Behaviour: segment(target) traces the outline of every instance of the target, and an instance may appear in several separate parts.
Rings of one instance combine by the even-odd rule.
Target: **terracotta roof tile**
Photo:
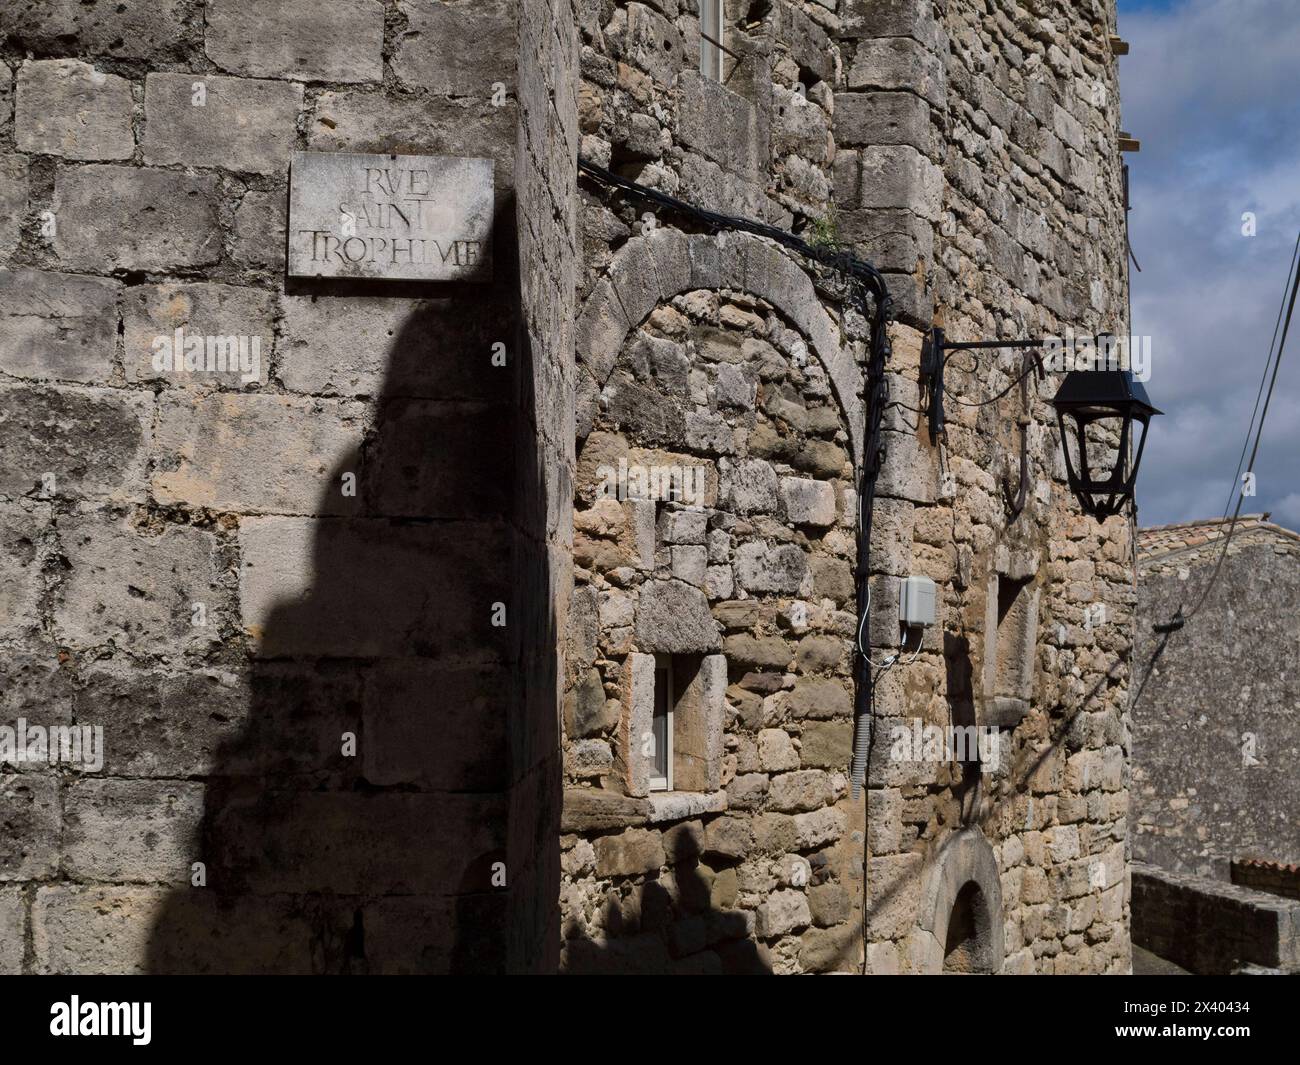
[[[1226,535],[1231,523],[1231,518],[1212,519],[1149,527],[1138,530],[1137,539],[1139,558],[1144,562],[1218,542]],[[1243,532],[1253,532],[1252,542],[1258,542],[1261,533],[1271,538],[1300,545],[1300,534],[1268,521],[1269,513],[1243,515],[1239,517],[1234,535],[1234,546]]]

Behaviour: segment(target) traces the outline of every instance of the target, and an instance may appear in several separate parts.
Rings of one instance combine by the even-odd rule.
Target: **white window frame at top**
[[[725,0],[700,0],[700,12],[699,16],[701,33],[700,48],[700,73],[718,82],[723,82],[723,51],[718,45],[724,43],[723,33]],[[705,39],[706,33],[713,41]]]
[[[663,776],[656,773],[655,763],[658,759],[652,756],[648,785],[650,792],[673,791],[674,733],[674,682],[671,656],[658,653],[655,657],[654,686],[651,731],[652,739],[654,735],[654,719],[660,703],[660,694],[662,690],[666,713],[665,744],[666,748],[664,762],[666,772]]]

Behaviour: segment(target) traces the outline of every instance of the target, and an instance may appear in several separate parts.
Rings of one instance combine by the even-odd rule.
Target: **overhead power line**
[[[1284,286],[1283,306],[1286,314],[1274,354],[1270,344],[1271,376],[1266,362],[1265,370],[1268,386],[1256,426],[1253,414],[1251,424],[1256,428],[1247,468],[1248,475],[1253,472],[1260,447],[1266,418],[1275,388],[1300,285],[1300,271],[1297,267],[1300,254],[1300,234],[1288,274],[1289,294]],[[1166,634],[1180,628],[1201,609],[1218,579],[1246,496],[1238,480],[1236,488],[1239,492],[1237,503],[1214,568],[1195,605],[1190,612],[1184,613],[1180,605],[1174,616],[1167,622],[1153,625],[1154,632]],[[1240,478],[1240,460],[1237,473]]]

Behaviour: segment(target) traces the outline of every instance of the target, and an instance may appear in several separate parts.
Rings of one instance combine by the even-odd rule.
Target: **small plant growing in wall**
[[[809,244],[815,247],[834,248],[839,245],[838,230],[838,220],[836,211],[833,204],[823,217],[811,219],[804,234]]]

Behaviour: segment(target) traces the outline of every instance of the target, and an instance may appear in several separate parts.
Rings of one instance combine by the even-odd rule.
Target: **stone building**
[[[1300,969],[1300,901],[1300,854],[1300,798],[1295,787],[1295,760],[1300,751],[1295,672],[1300,644],[1292,619],[1300,602],[1300,535],[1257,514],[1240,517],[1224,552],[1229,520],[1200,521],[1142,529],[1138,537],[1139,583],[1134,668],[1141,695],[1133,703],[1133,918],[1135,942],[1198,972],[1227,972],[1249,964],[1275,969]],[[1199,611],[1166,638],[1151,628],[1197,606],[1222,556],[1222,566]]]
[[[4,721],[103,729],[103,766],[60,761],[0,765],[0,972],[235,971],[1127,972],[1128,702],[1134,572],[1128,524],[1083,517],[1069,489],[1048,402],[1059,381],[1023,376],[1018,354],[950,363],[947,434],[932,441],[917,382],[924,330],[940,318],[954,340],[1128,332],[1114,4],[1055,0],[332,0],[160,0],[146,9],[55,0],[1,2],[0,485]],[[486,158],[492,162],[491,273],[439,281],[295,275],[290,163],[302,152]],[[879,269],[892,299],[887,404],[872,410],[866,380],[874,313],[849,297],[838,273],[779,241],[627,192],[602,171],[706,211],[767,224],[815,248],[844,247]],[[261,359],[224,372],[157,371],[155,340],[188,335],[243,338]],[[873,416],[883,427],[868,560],[858,558],[859,499]],[[900,632],[899,587],[912,575],[935,582],[937,624]],[[861,614],[870,612],[871,698],[853,683]],[[862,794],[851,781],[855,741],[866,760]]]

